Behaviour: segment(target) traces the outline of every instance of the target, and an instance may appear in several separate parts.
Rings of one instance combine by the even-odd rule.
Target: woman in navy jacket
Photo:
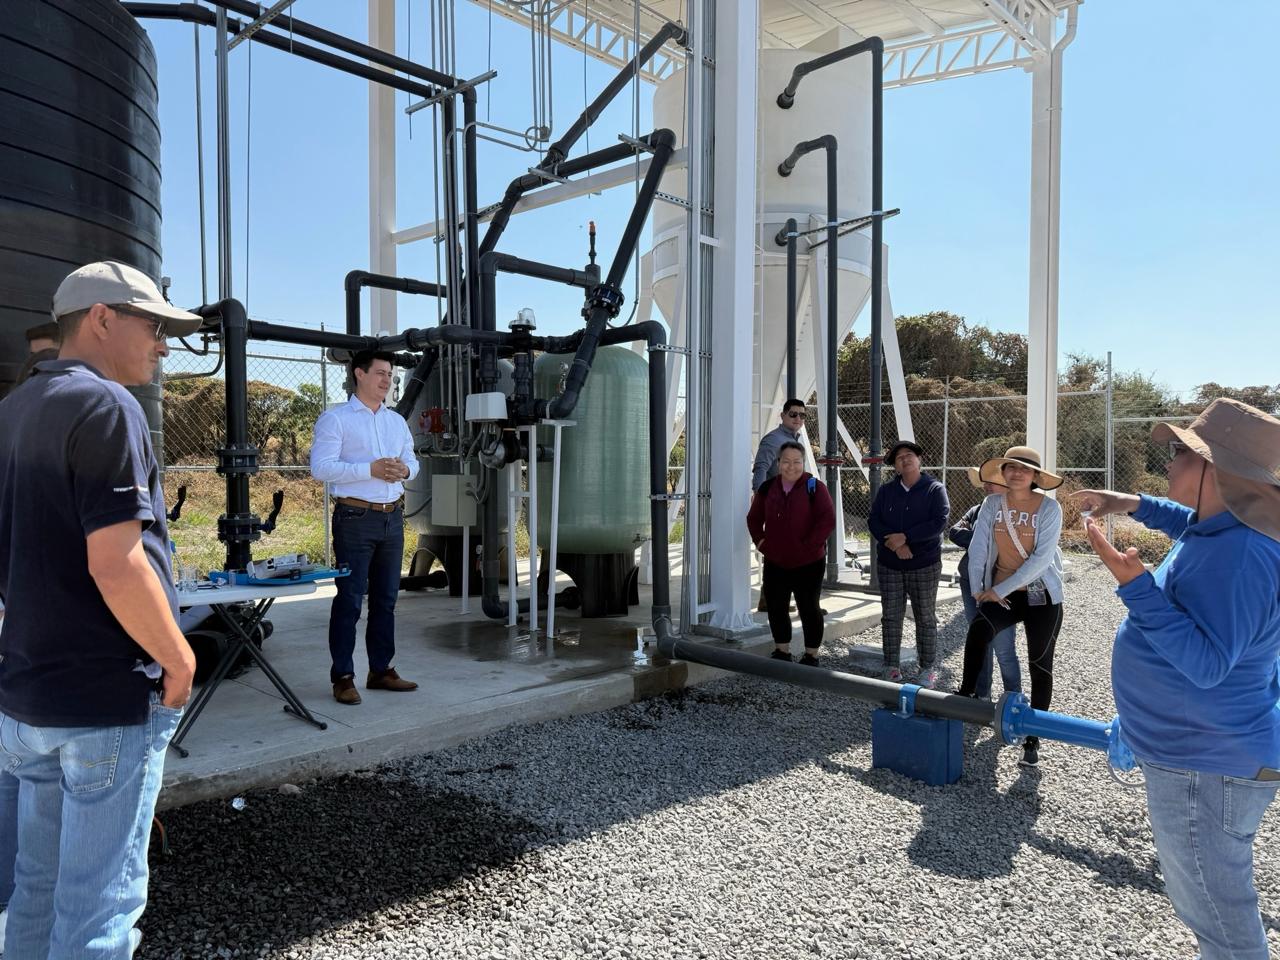
[[[762,589],[775,646],[772,658],[791,661],[790,647],[792,630],[789,609],[793,594],[804,632],[805,652],[799,662],[815,666],[824,628],[819,596],[826,565],[826,544],[835,523],[833,502],[826,486],[803,470],[804,449],[798,442],[786,441],[779,447],[779,475],[763,483],[756,491],[746,520],[753,541],[764,557]]]
[[[882,604],[882,639],[885,679],[901,683],[900,654],[902,630],[908,596],[916,626],[918,684],[932,689],[938,683],[936,598],[941,574],[941,540],[949,519],[950,506],[944,485],[921,470],[923,449],[911,441],[900,441],[891,448],[886,460],[897,472],[894,478],[880,487],[868,518],[869,531],[877,544],[878,573]]]

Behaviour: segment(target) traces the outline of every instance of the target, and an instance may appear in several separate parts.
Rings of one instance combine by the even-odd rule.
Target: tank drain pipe
[[[838,312],[838,265],[837,140],[830,134],[796,144],[791,153],[778,167],[779,176],[789,177],[802,156],[820,149],[826,151],[827,205],[827,312],[826,361],[827,371],[824,421],[823,425],[825,481],[833,497],[840,491],[839,465],[841,461],[836,424],[837,410]],[[828,539],[826,580],[829,585],[838,584],[842,557],[840,548],[841,534],[834,527]],[[790,374],[794,344],[790,338],[794,335],[793,274],[788,272],[788,357]],[[793,236],[789,241],[789,272],[794,258],[792,254],[795,243]]]
[[[880,469],[883,453],[881,401],[883,357],[882,323],[883,263],[883,73],[884,45],[881,37],[872,37],[797,65],[788,84],[775,101],[781,109],[791,109],[801,80],[811,72],[866,52],[872,56],[872,193],[870,322],[871,334],[870,367],[870,438],[865,462],[869,467],[870,496],[873,503],[881,482]],[[876,551],[872,550],[870,560],[870,588],[878,590],[878,571]],[[835,242],[831,239],[829,256],[835,257]]]
[[[682,24],[668,21],[659,29],[628,64],[624,66],[560,138],[548,148],[548,152],[537,169],[555,171],[557,167],[565,159],[583,133],[591,126],[608,105],[638,74],[640,70],[670,39],[683,47],[688,47],[688,32]]]

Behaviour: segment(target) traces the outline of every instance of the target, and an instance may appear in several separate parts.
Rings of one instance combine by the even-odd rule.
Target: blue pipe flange
[[[904,718],[914,715],[917,696],[922,687],[918,685],[905,683],[900,686],[898,703],[899,707],[897,715]]]
[[[1118,771],[1130,771],[1136,766],[1136,759],[1132,751],[1123,740],[1120,717],[1116,716],[1108,728],[1108,744],[1107,751],[1108,761],[1112,768]]]
[[[1005,745],[1020,745],[1026,736],[1022,730],[1022,719],[1029,707],[1029,700],[1025,694],[1017,691],[1004,693],[998,702],[996,712],[999,719],[999,732]]]

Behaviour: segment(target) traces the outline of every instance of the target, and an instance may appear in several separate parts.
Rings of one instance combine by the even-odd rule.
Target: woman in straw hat
[[[1144,772],[1150,819],[1167,891],[1179,916],[1196,935],[1203,960],[1267,960],[1268,947],[1253,881],[1253,837],[1280,783],[1280,527],[1280,420],[1236,400],[1218,399],[1187,428],[1157,423],[1151,437],[1169,446],[1169,499],[1084,489],[1073,497],[1085,512],[1089,541],[1120,585],[1117,593],[1129,611],[1112,648],[1112,683],[1124,741],[1131,747]],[[1176,540],[1157,570],[1148,573],[1133,547],[1122,553],[1108,543],[1097,518],[1124,513]]]
[[[979,473],[981,481],[1004,484],[1007,491],[986,497],[978,513],[969,552],[969,576],[972,594],[978,605],[978,616],[970,625],[966,640],[961,695],[974,696],[989,645],[1000,631],[1021,622],[1027,639],[1032,707],[1047,711],[1052,700],[1054,650],[1062,616],[1062,562],[1058,544],[1062,515],[1059,503],[1037,491],[1056,489],[1064,479],[1042,468],[1041,455],[1031,447],[1016,446],[982,464]],[[1021,764],[1034,767],[1039,761],[1039,738],[1029,736],[1024,742]]]
[[[990,696],[994,669],[993,661],[998,659],[1003,687],[1006,692],[1021,691],[1021,672],[1016,647],[1016,626],[1011,626],[996,634],[986,653],[976,686],[976,695],[985,698]],[[981,506],[981,501],[971,507],[958,522],[949,529],[948,538],[955,544],[965,550],[958,566],[958,583],[967,623],[971,624],[978,615],[977,603],[971,591],[968,570],[969,548],[973,535],[973,531]],[[1007,490],[1002,484],[981,481],[977,467],[969,467],[967,473],[970,484],[987,495],[1002,494]]]

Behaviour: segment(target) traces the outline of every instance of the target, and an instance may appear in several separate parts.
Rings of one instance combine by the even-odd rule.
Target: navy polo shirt
[[[96,531],[125,521],[141,521],[144,552],[165,588],[173,613],[177,608],[169,562],[169,544],[159,472],[143,410],[127,390],[79,360],[57,360],[38,363],[35,374],[0,402],[0,594],[6,609],[0,640],[0,711],[19,721],[38,726],[110,726],[145,722],[154,681],[143,670],[153,659],[133,641],[108,608],[88,570],[86,536]]]

